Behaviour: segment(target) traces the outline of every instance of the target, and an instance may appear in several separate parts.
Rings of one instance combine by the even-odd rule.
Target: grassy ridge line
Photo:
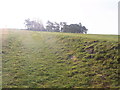
[[[62,33],[58,32],[60,33],[54,32],[50,33],[52,32],[37,32],[39,33],[43,33],[47,34],[47,33],[55,35],[56,34],[57,35],[61,35],[73,37],[81,37],[91,39],[100,40],[105,41],[103,40],[112,41],[118,42],[118,38],[120,38],[120,35],[109,35],[105,34],[107,35],[97,34],[84,34],[70,33]]]
[[[79,34],[75,33],[68,33],[54,32],[47,32],[41,31],[43,32],[39,31],[41,32],[37,31],[36,32],[39,33],[43,33],[48,34],[46,33],[50,34],[61,35],[71,36],[76,37],[80,37],[92,39],[103,40],[101,41],[105,40],[118,42],[118,40],[120,37],[120,35],[116,35],[102,34],[83,34],[77,33]],[[26,31],[24,32],[29,32],[28,30],[18,30],[14,29],[16,30],[10,29],[9,31],[19,32],[24,31],[22,32]],[[31,32],[35,32],[34,31],[29,31]],[[7,30],[7,29],[6,28],[6,30]]]
[[[7,87],[28,88],[87,88],[85,87],[92,88],[106,88],[108,87],[115,88],[119,87],[118,82],[118,69],[119,67],[118,60],[120,57],[118,57],[118,50],[117,52],[118,46],[118,42],[114,42],[114,40],[110,42],[93,38],[85,38],[80,36],[76,36],[76,34],[60,33],[62,34],[56,33],[47,32],[19,31],[15,31],[13,30],[9,35],[7,38],[7,44],[4,44],[3,49],[3,87]]]

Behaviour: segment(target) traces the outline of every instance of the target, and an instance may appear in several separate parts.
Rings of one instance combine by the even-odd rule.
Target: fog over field
[[[60,21],[64,21],[68,23],[69,24],[74,23],[78,23],[80,22],[88,28],[88,33],[91,34],[118,34],[118,1],[120,0],[0,0],[0,9],[1,13],[0,18],[0,28],[18,28],[23,29],[25,28],[24,21],[26,18],[35,19],[40,19],[44,24],[45,25],[47,21],[48,20],[60,22]]]

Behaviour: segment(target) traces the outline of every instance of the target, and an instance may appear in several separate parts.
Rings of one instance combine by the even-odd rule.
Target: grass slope
[[[117,36],[113,35],[90,35],[76,34],[64,33],[42,32],[24,31],[10,30],[9,34],[3,44],[2,48],[3,57],[2,61],[3,67],[3,88],[116,88],[120,87],[118,81],[119,76],[118,75],[118,70],[119,66],[118,61],[120,58],[118,55],[118,45]]]

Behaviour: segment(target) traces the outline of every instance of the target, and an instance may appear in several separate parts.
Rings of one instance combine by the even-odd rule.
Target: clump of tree
[[[80,24],[76,24],[64,25],[62,29],[63,32],[78,33],[87,33],[87,30],[85,26],[82,26],[81,22]]]
[[[47,21],[46,25],[47,24],[45,28],[44,27],[42,23],[34,20],[31,21],[30,19],[26,19],[25,22],[25,26],[26,26],[28,30],[34,30],[41,31],[56,32],[61,32],[76,33],[85,33],[86,34],[88,30],[84,25],[83,27],[81,23],[77,24],[73,24],[67,25],[67,23],[65,22],[60,22],[60,23],[48,21]]]
[[[46,30],[50,32],[60,32],[60,27],[59,23],[55,22],[54,23],[49,21],[47,23]]]
[[[29,18],[25,20],[25,25],[27,28],[27,30],[42,31],[45,31],[45,29],[41,21],[35,20],[30,20]]]
[[[48,21],[47,23],[46,30],[52,32],[62,32],[75,33],[87,33],[88,29],[84,26],[83,27],[81,23],[77,24],[73,24],[67,25],[67,23],[65,22],[59,22],[61,23],[53,22],[55,23]]]

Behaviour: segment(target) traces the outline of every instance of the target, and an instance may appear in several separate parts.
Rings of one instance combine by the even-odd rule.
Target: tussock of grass
[[[87,35],[81,34],[61,33],[39,32],[17,31],[17,32],[13,30],[14,31],[11,31],[6,40],[6,41],[5,45],[3,42],[3,74],[3,88],[116,88],[120,87],[118,81],[119,76],[118,74],[118,70],[120,66],[118,63],[118,61],[120,58],[118,55],[118,45],[117,36],[111,35]]]

